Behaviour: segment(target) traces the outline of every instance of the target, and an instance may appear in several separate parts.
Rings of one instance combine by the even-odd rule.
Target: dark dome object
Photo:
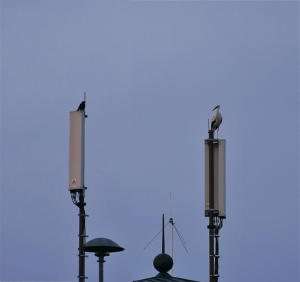
[[[158,272],[165,272],[165,273],[172,269],[173,265],[173,259],[167,254],[163,253],[156,256],[153,262],[153,264],[155,268]]]
[[[118,244],[111,240],[106,238],[97,238],[87,242],[84,246],[84,250],[87,252],[96,252],[94,253],[102,252],[106,253],[123,251],[125,249],[121,247]]]

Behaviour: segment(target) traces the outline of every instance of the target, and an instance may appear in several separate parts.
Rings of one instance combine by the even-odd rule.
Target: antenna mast
[[[87,236],[86,234],[85,221],[86,216],[85,209],[85,191],[87,188],[84,183],[84,176],[85,154],[85,118],[87,118],[85,111],[85,105],[86,93],[84,93],[84,99],[81,103],[76,111],[70,111],[70,134],[69,177],[69,190],[71,194],[71,198],[73,203],[79,208],[79,245],[78,249],[79,253],[78,255],[79,259],[78,282],[84,282],[87,277],[85,275],[85,257],[86,257],[84,249],[85,240]]]
[[[174,223],[172,209],[172,200],[171,195],[172,195],[170,191],[170,216],[169,220],[170,226],[170,255],[173,260],[173,235]],[[173,268],[170,270],[172,275],[173,275]]]
[[[186,252],[188,253],[187,246],[186,248],[186,243],[182,235],[179,231],[175,224],[174,217],[173,219],[172,202],[172,195],[170,191],[170,215],[169,222],[168,222],[170,225],[170,255],[172,258],[173,260],[173,248],[174,244],[173,240],[174,236],[173,237],[174,232],[174,228],[176,232]],[[172,276],[173,274],[173,268],[170,270],[171,274]]]
[[[209,230],[209,282],[218,282],[219,274],[219,232],[223,225],[223,219],[226,218],[225,209],[225,139],[214,139],[214,130],[208,130],[209,138],[205,140],[205,216],[209,217],[209,225],[207,226]]]

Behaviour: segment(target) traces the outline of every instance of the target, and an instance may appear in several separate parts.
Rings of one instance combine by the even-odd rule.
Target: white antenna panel
[[[226,205],[225,192],[225,139],[217,139],[217,142],[213,144],[213,161],[214,167],[213,171],[214,177],[214,206],[213,208],[217,213],[219,217],[225,218],[226,216],[225,203]],[[208,140],[206,140],[205,145],[205,216],[209,216],[210,205],[209,204],[209,147]]]
[[[70,132],[69,155],[69,190],[76,190],[84,188],[84,130],[85,132],[84,123],[84,111],[71,111],[70,114]]]

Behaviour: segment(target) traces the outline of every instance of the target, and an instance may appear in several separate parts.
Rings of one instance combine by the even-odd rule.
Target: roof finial
[[[164,226],[165,228],[164,221],[164,215],[163,213],[162,220],[162,253],[156,256],[153,262],[153,264],[156,270],[161,273],[167,273],[173,266],[173,261],[171,257],[167,254],[165,254],[165,245]]]

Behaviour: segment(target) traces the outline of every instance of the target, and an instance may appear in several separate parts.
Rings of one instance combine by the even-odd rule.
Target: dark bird
[[[84,113],[85,109],[85,101],[82,101],[79,106],[77,110],[78,111],[83,111]]]
[[[220,109],[220,105],[218,105],[211,111],[217,110],[216,114],[213,117],[211,123],[211,130],[213,131],[218,130],[219,132],[219,127],[222,122],[222,116],[219,110]]]

